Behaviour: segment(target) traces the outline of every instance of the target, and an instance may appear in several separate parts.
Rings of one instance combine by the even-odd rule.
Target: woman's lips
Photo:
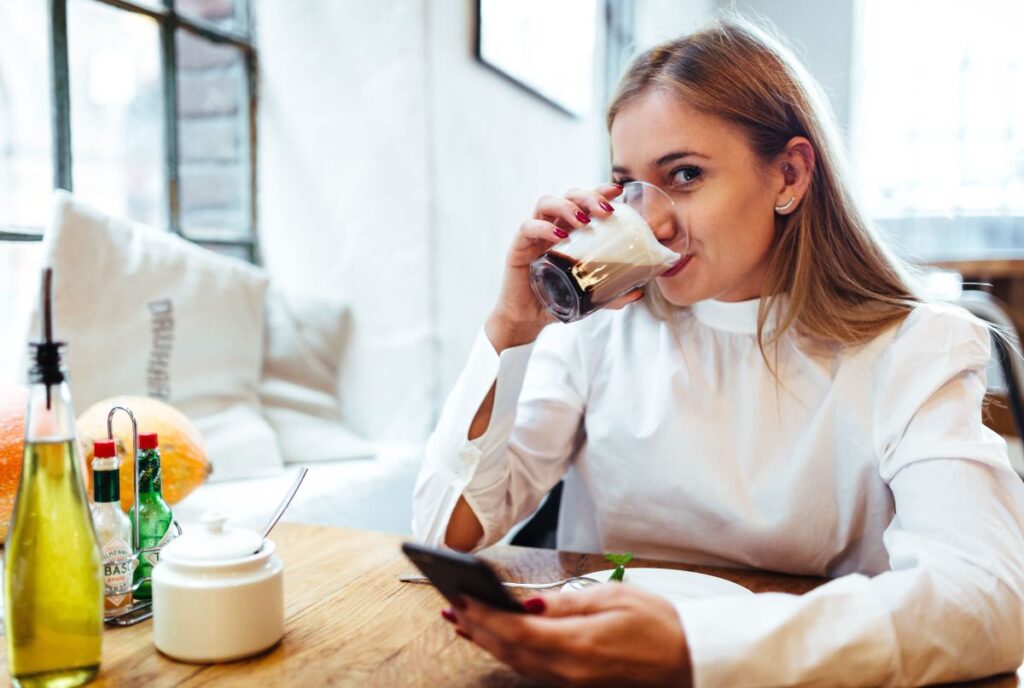
[[[664,278],[669,278],[674,276],[683,270],[693,257],[693,254],[682,257],[673,267],[662,273],[659,277]]]

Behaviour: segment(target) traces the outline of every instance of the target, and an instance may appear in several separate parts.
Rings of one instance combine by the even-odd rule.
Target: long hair
[[[742,18],[730,17],[694,34],[656,46],[637,57],[622,78],[606,116],[609,130],[617,114],[635,99],[656,89],[673,94],[691,106],[740,126],[757,156],[766,164],[777,157],[793,136],[807,137],[816,152],[816,160],[808,189],[796,211],[784,216],[776,215],[775,232],[758,318],[757,338],[762,354],[790,328],[842,344],[853,344],[869,340],[903,319],[920,300],[910,285],[910,268],[886,249],[856,206],[844,182],[844,162],[832,113],[820,88],[795,57],[774,38]],[[671,307],[653,283],[646,288],[649,308],[661,316]],[[765,337],[765,324],[774,309],[776,327]]]

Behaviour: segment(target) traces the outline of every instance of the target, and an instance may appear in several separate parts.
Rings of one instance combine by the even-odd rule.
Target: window
[[[252,44],[249,0],[3,0],[0,4],[0,313],[19,323],[36,291],[40,238],[49,215],[51,188],[64,188],[105,211],[176,233],[218,252],[256,262],[254,144],[256,55]],[[24,342],[11,340],[13,336],[0,336],[0,361],[17,360]]]
[[[852,145],[858,188],[868,210],[908,253],[924,259],[987,257],[1024,254],[1024,43],[1017,34],[1024,23],[1024,4],[1017,0],[981,0],[972,4],[953,0],[861,0],[859,15],[858,66]]]

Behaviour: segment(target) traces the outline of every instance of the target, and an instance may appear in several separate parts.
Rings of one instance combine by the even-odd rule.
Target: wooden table
[[[94,686],[340,686],[517,686],[534,685],[457,635],[439,613],[446,602],[431,586],[398,583],[398,575],[416,572],[400,552],[401,535],[294,524],[280,524],[273,535],[285,568],[286,633],[280,644],[258,657],[227,664],[205,666],[176,663],[157,652],[151,642],[152,621],[105,631],[101,673]],[[483,553],[506,578],[520,580],[550,580],[608,568],[608,564],[597,556],[515,547],[492,547]],[[634,565],[653,565],[709,573],[738,582],[752,590],[804,593],[825,581],[819,579],[637,560]],[[1010,674],[964,685],[1006,688],[1019,686],[1017,677]]]

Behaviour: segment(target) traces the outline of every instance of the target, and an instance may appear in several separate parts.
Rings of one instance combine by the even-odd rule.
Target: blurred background
[[[211,250],[260,264],[284,287],[346,299],[353,313],[341,403],[347,423],[364,437],[423,441],[496,294],[506,245],[538,196],[608,179],[608,153],[603,110],[619,74],[635,52],[698,27],[722,9],[733,7],[776,28],[824,85],[848,149],[857,195],[902,254],[988,284],[1018,316],[1024,313],[1024,11],[1021,0],[753,0],[727,4],[710,0],[175,0],[0,0],[0,383],[18,379],[28,303],[35,296],[40,236],[48,222],[51,190],[59,185],[101,209],[187,238]]]

